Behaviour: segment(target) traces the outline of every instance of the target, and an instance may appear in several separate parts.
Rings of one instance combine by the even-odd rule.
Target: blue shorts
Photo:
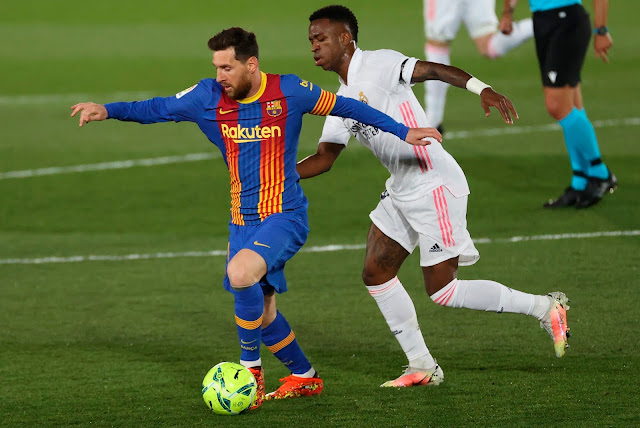
[[[287,291],[287,287],[284,272],[285,263],[297,253],[306,241],[309,231],[307,213],[279,213],[271,215],[258,225],[242,226],[232,224],[228,225],[230,231],[227,264],[242,249],[249,249],[258,253],[265,261],[267,265],[267,273],[259,282],[265,295],[274,290],[279,293]],[[232,291],[228,276],[225,273],[224,286],[227,291]]]

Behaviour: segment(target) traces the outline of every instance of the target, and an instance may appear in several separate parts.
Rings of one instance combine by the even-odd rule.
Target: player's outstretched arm
[[[301,179],[310,178],[321,174],[330,170],[333,164],[345,147],[345,145],[336,143],[324,142],[320,142],[316,153],[305,158],[297,163],[296,169]]]
[[[465,88],[466,83],[472,76],[465,71],[457,67],[443,64],[419,60],[415,65],[411,79],[411,83],[420,83],[429,80],[438,80],[460,88]]]
[[[434,128],[410,128],[384,113],[373,108],[366,104],[354,99],[343,97],[324,90],[308,81],[302,80],[296,76],[298,84],[293,87],[297,98],[302,105],[306,104],[307,112],[314,115],[326,116],[330,115],[345,118],[350,118],[362,123],[393,134],[399,138],[413,145],[428,145],[432,143],[425,138],[433,138],[440,142],[442,141],[442,135]]]
[[[72,110],[71,117],[75,117],[76,114],[80,112],[79,125],[81,127],[86,123],[93,121],[100,121],[104,120],[108,118],[107,110],[104,105],[98,104],[91,102],[85,102],[76,104],[71,107]]]
[[[442,141],[442,135],[434,128],[409,128],[405,125],[398,122],[386,114],[375,109],[362,102],[340,96],[335,97],[335,94],[331,94],[335,99],[335,103],[331,110],[326,113],[335,116],[351,118],[368,125],[374,126],[386,132],[392,133],[412,145],[428,145],[432,143],[425,138],[433,138],[440,142]],[[316,114],[312,110],[311,114]]]
[[[496,107],[507,124],[513,124],[513,117],[519,118],[512,102],[505,96],[493,90],[490,85],[487,85],[463,70],[456,67],[442,64],[425,61],[418,61],[415,66],[411,81],[412,83],[423,82],[427,80],[439,80],[460,88],[464,88],[481,96],[481,105],[485,112],[485,116],[490,116],[490,107]]]

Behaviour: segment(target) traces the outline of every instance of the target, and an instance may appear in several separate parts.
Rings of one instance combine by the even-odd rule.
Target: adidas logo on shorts
[[[437,243],[433,245],[429,251],[430,252],[441,252],[443,251],[442,248],[441,249]]]

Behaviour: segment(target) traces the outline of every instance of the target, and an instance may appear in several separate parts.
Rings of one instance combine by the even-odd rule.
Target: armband
[[[486,88],[491,88],[491,86],[485,83],[474,77],[471,77],[466,83],[466,89],[478,95],[480,95],[482,91]]]

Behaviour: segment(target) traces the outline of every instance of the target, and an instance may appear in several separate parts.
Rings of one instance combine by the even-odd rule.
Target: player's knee
[[[492,50],[490,44],[491,44],[491,40],[495,33],[491,33],[485,35],[474,38],[473,40],[476,46],[477,51],[483,56],[492,59],[496,58],[497,56],[496,52]]]
[[[545,104],[547,111],[551,117],[558,121],[564,118],[571,110],[565,101],[551,96],[545,98]]]
[[[378,285],[374,283],[374,281],[375,275],[371,272],[369,271],[365,268],[362,272],[362,279],[363,281],[366,286],[369,286]]]
[[[384,271],[377,269],[370,269],[365,266],[362,272],[362,280],[366,286],[376,286],[387,282],[392,279],[397,275],[397,271],[390,272]]]
[[[546,102],[546,107],[548,114],[556,120],[561,120],[562,116],[560,112],[559,104],[551,102]]]
[[[256,278],[252,271],[245,266],[239,263],[233,263],[233,259],[229,264],[227,268],[227,275],[229,279],[230,285],[235,289],[242,289],[251,286],[257,282],[260,278]]]
[[[455,279],[449,276],[432,276],[430,277],[425,277],[425,290],[430,297],[438,292],[448,285],[451,281]]]
[[[455,277],[454,279],[440,287],[438,291],[428,294],[432,301],[439,305],[457,308],[462,307],[456,299],[457,292],[456,288],[458,281]]]
[[[478,53],[487,58],[492,59],[494,59],[498,56],[490,50],[488,42],[483,44],[479,44],[476,46],[477,48]]]

